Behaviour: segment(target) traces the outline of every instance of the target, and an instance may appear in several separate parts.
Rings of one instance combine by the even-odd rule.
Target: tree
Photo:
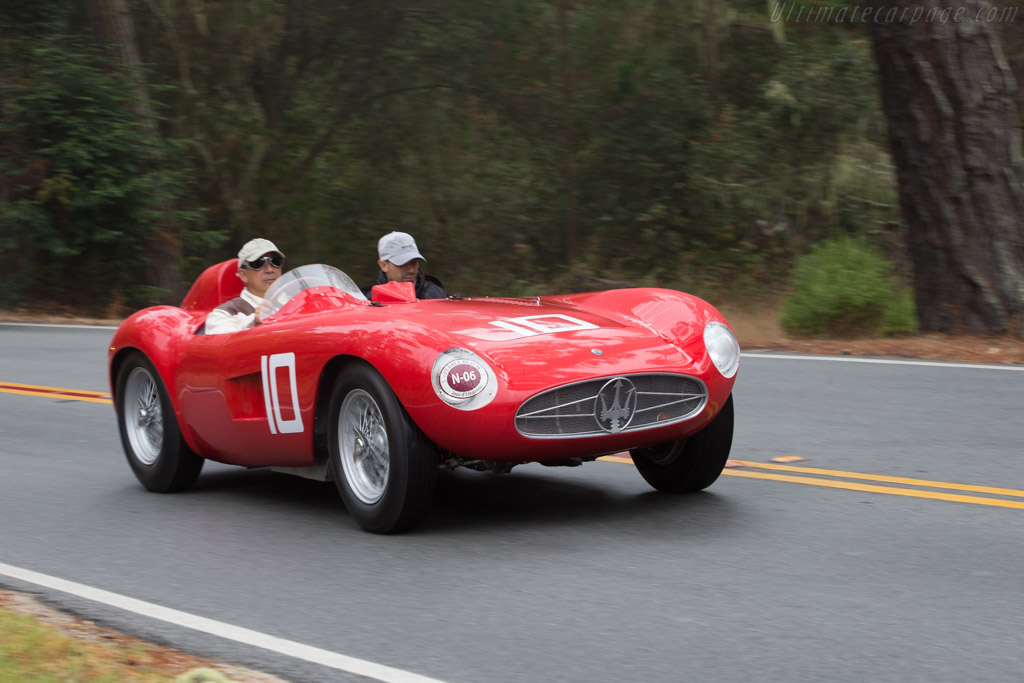
[[[41,0],[37,3],[0,5],[0,250],[17,255],[10,283],[0,295],[0,306],[23,305],[67,306],[78,314],[119,314],[124,308],[143,305],[160,299],[154,286],[139,283],[141,273],[150,274],[144,263],[152,255],[148,245],[157,223],[166,216],[152,210],[162,199],[180,191],[182,176],[169,165],[156,165],[152,160],[160,151],[152,135],[143,130],[130,106],[130,88],[121,71],[111,72],[94,41],[76,30],[82,19],[81,0]]]
[[[152,138],[154,150],[159,150],[161,138],[144,76],[131,12],[127,0],[84,0],[86,14],[97,43],[106,49],[111,63],[122,67],[131,84],[130,106],[143,130]],[[165,221],[157,227],[147,245],[150,267],[144,271],[149,284],[167,293],[162,298],[164,303],[176,303],[184,293],[183,280],[181,274],[181,244],[176,235],[175,225]],[[174,209],[172,200],[166,196],[161,198],[155,208],[165,215]],[[152,159],[156,163],[163,162],[163,154],[155,152]]]
[[[944,9],[934,0],[920,4],[903,2],[877,8],[879,12],[896,7],[900,12],[870,25],[893,157],[897,168],[901,208],[906,227],[909,256],[913,264],[915,296],[922,330],[939,332],[1024,335],[1024,173],[1015,79],[1006,61],[990,10],[975,0],[967,0],[955,9]]]
[[[36,0],[0,5],[0,245],[19,254],[21,291],[47,300],[117,301],[156,303],[151,269],[123,272],[154,254],[153,234],[178,240],[156,265],[179,269],[185,281],[256,234],[283,241],[291,262],[332,262],[359,279],[375,276],[375,241],[389,228],[413,232],[427,251],[431,270],[461,293],[531,294],[624,281],[687,289],[699,294],[757,294],[783,279],[793,254],[842,231],[882,238],[889,254],[902,253],[894,176],[886,153],[873,54],[861,26],[794,25],[785,30],[766,13],[764,0],[500,0],[244,0]],[[78,266],[74,293],[60,289],[71,264]],[[116,271],[127,279],[109,283],[101,277]]]

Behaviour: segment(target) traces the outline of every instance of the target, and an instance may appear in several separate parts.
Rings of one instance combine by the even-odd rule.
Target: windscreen
[[[260,319],[271,316],[300,291],[307,289],[326,286],[334,288],[359,300],[367,299],[352,279],[343,272],[332,266],[321,264],[310,264],[297,267],[285,273],[270,286],[260,306]]]

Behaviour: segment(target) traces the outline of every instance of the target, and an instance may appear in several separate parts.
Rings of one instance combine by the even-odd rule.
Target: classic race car
[[[439,469],[462,466],[501,473],[522,462],[572,466],[627,449],[641,475],[658,491],[679,492],[702,490],[718,478],[729,455],[733,431],[732,390],[741,357],[737,341],[721,313],[700,298],[668,289],[638,288],[544,297],[416,300],[410,282],[375,286],[371,302],[342,271],[318,263],[287,272],[270,287],[260,310],[261,325],[229,334],[205,335],[204,320],[210,309],[240,294],[234,259],[210,267],[199,276],[180,307],[158,306],[136,312],[119,327],[109,348],[109,374],[122,442],[131,468],[145,488],[161,492],[184,490],[195,482],[205,459],[247,467],[263,466],[324,481],[333,479],[353,519],[367,531],[387,533],[408,529],[420,520],[430,503]]]

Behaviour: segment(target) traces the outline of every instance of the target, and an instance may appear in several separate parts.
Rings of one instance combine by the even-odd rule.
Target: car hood
[[[534,389],[591,377],[638,372],[700,372],[706,358],[698,321],[676,323],[671,330],[659,330],[653,325],[628,313],[598,312],[572,305],[560,299],[488,299],[470,300],[471,306],[446,306],[444,313],[446,337],[452,344],[470,349],[488,361],[513,389]],[[689,314],[676,305],[676,318]]]

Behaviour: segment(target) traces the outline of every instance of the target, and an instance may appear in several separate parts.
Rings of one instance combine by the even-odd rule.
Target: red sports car
[[[140,310],[120,325],[109,350],[109,375],[124,448],[133,471],[147,489],[164,492],[186,489],[195,482],[205,459],[246,467],[263,466],[321,480],[333,479],[353,519],[366,530],[385,534],[408,529],[420,520],[431,501],[439,468],[464,467],[504,473],[517,464],[574,465],[628,449],[641,475],[658,491],[679,492],[702,490],[718,478],[728,458],[733,434],[732,390],[740,359],[739,345],[722,315],[704,300],[675,290],[640,288],[543,297],[416,300],[410,282],[376,286],[371,302],[343,272],[325,265],[305,265],[285,273],[267,292],[258,326],[230,334],[204,335],[204,318],[212,308],[240,293],[234,258],[206,269],[194,284],[180,307],[160,306]]]

